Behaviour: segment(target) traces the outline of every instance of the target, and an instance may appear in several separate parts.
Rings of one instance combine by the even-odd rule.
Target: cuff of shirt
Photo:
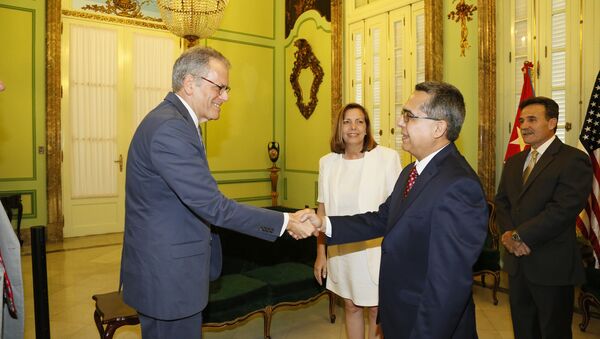
[[[289,220],[289,214],[287,213],[283,213],[284,217],[283,225],[281,229],[281,231],[279,235],[281,237],[284,233],[286,231]]]
[[[332,235],[332,226],[330,220],[326,215],[324,219],[325,219],[326,227],[325,234],[327,237],[331,237]]]

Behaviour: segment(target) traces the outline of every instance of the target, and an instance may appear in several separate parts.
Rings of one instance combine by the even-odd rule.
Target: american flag
[[[519,121],[521,110],[517,108],[517,112],[505,154],[504,161],[506,162],[507,159],[529,147],[524,141],[521,134],[520,125]],[[526,60],[521,70],[523,73],[524,80],[519,103],[520,103],[529,98],[535,96],[535,93],[532,85],[530,73],[534,64]]]
[[[590,157],[594,174],[592,192],[589,198],[586,206],[577,219],[577,227],[583,236],[589,240],[594,252],[594,256],[596,260],[596,268],[599,268],[600,248],[600,229],[599,225],[600,215],[600,206],[599,202],[600,194],[600,116],[600,72],[599,72],[593,89],[579,139],[580,143],[585,149]]]

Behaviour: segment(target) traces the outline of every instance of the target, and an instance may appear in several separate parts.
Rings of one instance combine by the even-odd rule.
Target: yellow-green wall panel
[[[298,20],[296,25],[299,27],[296,34],[290,34],[291,39],[285,49],[285,77],[286,81],[285,102],[286,109],[285,122],[285,151],[286,155],[285,170],[290,171],[309,171],[318,172],[318,161],[320,157],[329,152],[329,142],[331,118],[331,34],[329,30],[324,30],[319,22],[323,21],[328,24],[315,10],[304,13]],[[293,43],[300,38],[306,39],[312,48],[313,53],[319,61],[324,73],[323,80],[318,90],[318,103],[312,115],[307,120],[303,117],[296,103],[296,98],[289,79],[294,66],[295,59],[294,54],[298,49]],[[310,100],[310,91],[313,75],[309,69],[302,69],[299,82],[302,88],[303,96],[303,101],[306,105]]]
[[[244,182],[244,180],[242,180],[224,183],[219,183],[219,188],[224,195],[232,199],[244,199],[255,198],[259,197],[263,199],[268,196],[270,200],[270,194],[271,184],[269,179],[252,181],[254,180],[248,180],[248,182]]]
[[[24,8],[4,7],[0,4],[0,31],[5,33],[0,34],[0,45],[2,49],[0,56],[0,79],[6,84],[6,90],[0,94],[0,180],[28,179],[36,177],[34,144],[35,140],[34,81],[33,55],[34,51],[33,36],[35,28],[34,14],[32,10]]]
[[[219,30],[225,32],[232,32],[274,39],[274,16],[275,0],[254,0],[250,1],[244,0],[232,0],[229,4],[225,11]]]
[[[274,108],[273,104],[274,78],[274,48],[240,42],[210,39],[208,45],[218,50],[228,58],[232,65],[229,84],[232,89],[229,95],[229,102],[223,103],[220,120],[208,122],[205,127],[207,152],[212,171],[241,171],[265,169],[271,165],[267,151],[267,143],[272,140],[274,131]]]
[[[303,208],[307,206],[310,208],[317,207],[316,203],[318,191],[318,175],[309,173],[287,173],[286,177],[283,183],[283,197],[280,193],[280,201],[285,201],[284,205],[288,207],[299,208]]]
[[[473,20],[467,23],[468,33],[468,41],[471,46],[466,52],[464,57],[460,56],[460,34],[461,28],[460,24],[452,20],[448,20],[445,15],[443,31],[444,50],[443,61],[444,59],[443,76],[445,81],[450,83],[457,87],[462,93],[465,101],[466,109],[466,118],[461,131],[460,136],[456,143],[458,148],[473,168],[477,171],[478,135],[478,116],[479,112],[478,107],[478,38],[477,34],[478,22],[477,12],[474,12]],[[452,4],[452,0],[444,0],[444,13],[448,13],[455,8],[456,3]]]
[[[6,84],[6,90],[0,93],[0,195],[21,194],[24,209],[22,229],[34,225],[45,225],[47,218],[46,193],[45,136],[45,1],[17,0],[0,0],[0,44],[2,51],[0,58],[0,79]],[[42,152],[38,152],[38,147],[42,147]]]
[[[331,118],[331,36],[330,24],[317,12],[312,10],[302,14],[298,19],[285,44],[284,57],[285,104],[284,133],[285,146],[283,152],[284,156],[284,178],[280,203],[290,207],[302,208],[306,205],[313,207],[316,199],[316,183],[318,179],[318,162],[321,157],[329,152],[329,145]],[[309,119],[304,118],[296,104],[296,99],[289,79],[294,65],[295,58],[294,54],[298,49],[293,43],[300,38],[306,39],[311,46],[313,53],[319,61],[324,73],[323,80],[318,91],[318,104]],[[306,105],[310,99],[310,89],[314,76],[309,69],[303,69],[298,80],[303,91],[303,100]]]

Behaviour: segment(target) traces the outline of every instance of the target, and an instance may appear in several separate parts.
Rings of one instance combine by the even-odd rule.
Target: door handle
[[[123,158],[121,153],[119,156],[119,159],[114,161],[114,163],[118,163],[119,165],[119,169],[121,173],[123,170]]]

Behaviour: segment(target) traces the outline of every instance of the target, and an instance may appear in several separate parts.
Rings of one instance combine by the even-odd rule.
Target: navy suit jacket
[[[407,197],[403,199],[403,193],[412,165],[406,166],[400,175],[393,192],[377,211],[354,216],[330,217],[332,225],[332,236],[329,240],[330,244],[346,243],[383,236],[379,288],[379,314],[383,333],[386,338],[476,338],[474,306],[472,299],[472,267],[481,252],[487,232],[488,213],[486,200],[478,177],[452,142],[436,154],[417,179]]]
[[[592,169],[588,155],[573,147],[563,144],[557,137],[538,160],[526,183],[522,184],[522,176],[525,162],[530,150],[523,151],[509,158],[505,164],[495,200],[498,226],[502,232],[517,230],[521,238],[531,248],[531,254],[519,258],[505,251],[503,258],[504,270],[512,276],[521,270],[529,281],[539,285],[559,286],[580,284],[585,280],[580,250],[576,238],[576,217],[584,207],[592,188]]]
[[[141,313],[159,319],[168,320],[184,318],[202,311],[207,303],[209,283],[209,267],[211,248],[210,224],[232,229],[249,235],[272,241],[279,236],[283,223],[283,214],[272,211],[239,204],[227,198],[220,192],[208,166],[206,155],[198,130],[185,107],[175,94],[169,93],[163,101],[143,119],[133,137],[127,158],[125,229],[121,268],[124,301]]]

